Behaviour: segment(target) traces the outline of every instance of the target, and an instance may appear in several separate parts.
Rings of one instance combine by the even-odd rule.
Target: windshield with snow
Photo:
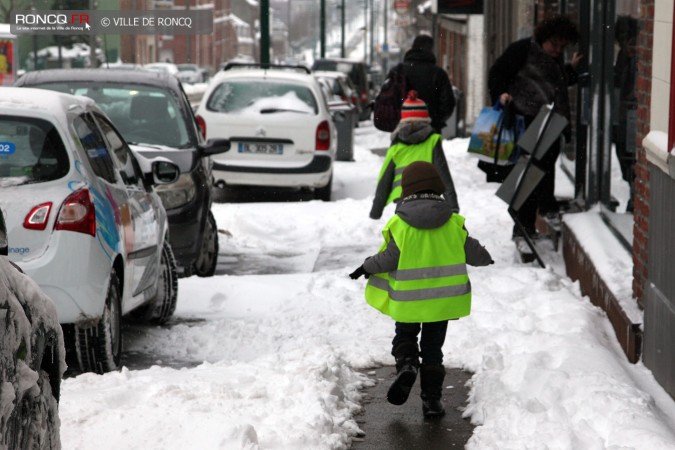
[[[307,86],[285,82],[241,80],[243,81],[229,81],[221,83],[213,92],[207,103],[207,109],[213,112],[251,114],[293,113],[318,115],[318,105],[313,93]]]

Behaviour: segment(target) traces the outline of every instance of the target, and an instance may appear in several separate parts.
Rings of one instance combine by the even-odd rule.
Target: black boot
[[[392,352],[396,359],[397,374],[396,378],[390,387],[387,394],[387,400],[392,404],[397,405],[401,405],[405,403],[413,386],[417,376],[419,365],[418,349],[416,344],[405,343],[400,345]]]
[[[443,382],[445,375],[445,369],[443,365],[422,365],[420,372],[421,397],[423,402],[423,413],[425,417],[440,417],[446,414],[442,402],[442,392]]]

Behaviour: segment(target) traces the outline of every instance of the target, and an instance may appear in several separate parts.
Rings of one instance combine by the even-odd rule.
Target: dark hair
[[[411,49],[418,49],[428,51],[430,52],[433,51],[433,38],[428,35],[419,35],[414,39]]]
[[[622,15],[617,17],[615,25],[615,41],[621,45],[625,45],[631,40],[636,38],[638,34],[638,21],[636,18],[626,15]]]
[[[544,20],[537,25],[534,32],[534,36],[537,43],[541,45],[552,38],[560,38],[565,40],[569,43],[574,44],[578,42],[580,35],[576,24],[567,17],[566,16],[556,15]]]

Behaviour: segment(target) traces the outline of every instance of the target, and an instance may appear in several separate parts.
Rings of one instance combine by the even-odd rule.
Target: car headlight
[[[156,186],[156,190],[166,210],[177,208],[188,203],[193,200],[196,194],[196,186],[190,174],[182,174],[176,182],[169,184]]]

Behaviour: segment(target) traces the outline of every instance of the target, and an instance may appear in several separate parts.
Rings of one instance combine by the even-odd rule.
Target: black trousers
[[[395,327],[395,336],[392,342],[392,355],[396,358],[408,355],[397,355],[397,349],[402,348],[410,348],[410,345],[400,345],[403,344],[411,344],[417,347],[417,335],[421,333],[419,349],[419,354],[422,360],[422,364],[429,365],[435,365],[442,364],[443,358],[442,347],[445,340],[448,322],[446,321],[423,323],[406,323],[396,322]]]

